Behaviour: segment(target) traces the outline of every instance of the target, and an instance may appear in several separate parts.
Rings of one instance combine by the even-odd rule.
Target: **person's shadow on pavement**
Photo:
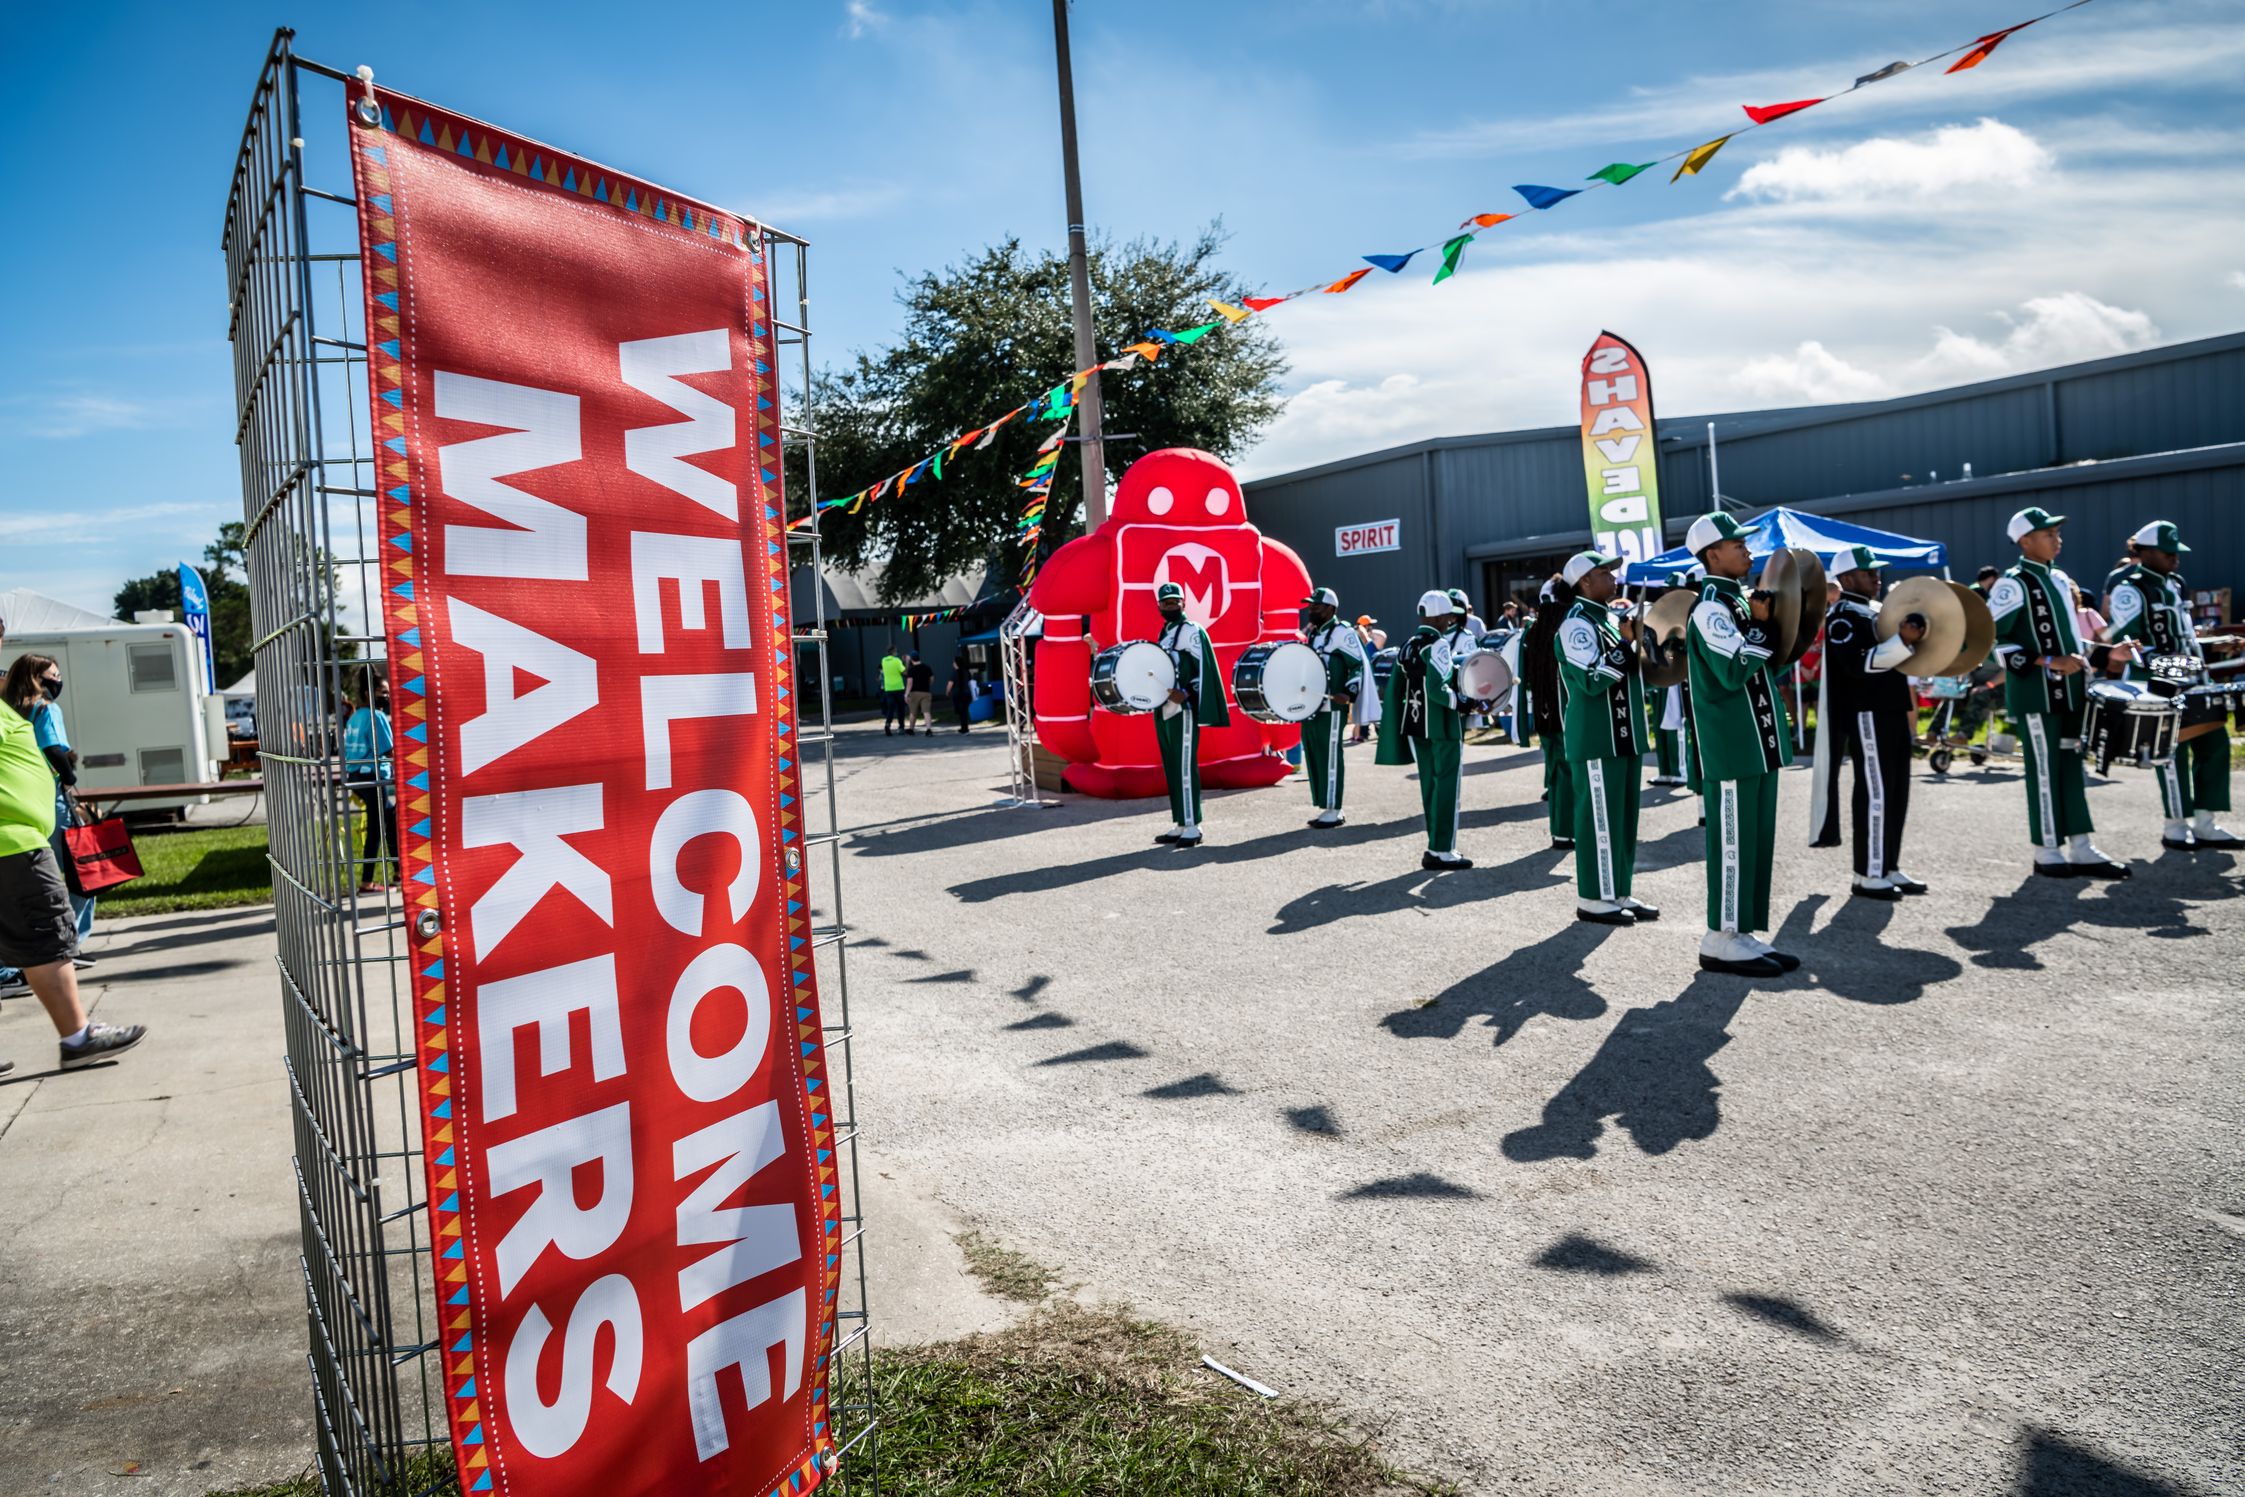
[[[1609,1007],[1580,973],[1587,956],[1615,932],[1615,927],[1575,922],[1536,944],[1514,950],[1489,967],[1458,982],[1434,998],[1388,1014],[1380,1022],[1390,1033],[1405,1039],[1456,1039],[1477,1016],[1492,1033],[1492,1046],[1502,1046],[1538,1014],[1580,1022],[1604,1017]]]

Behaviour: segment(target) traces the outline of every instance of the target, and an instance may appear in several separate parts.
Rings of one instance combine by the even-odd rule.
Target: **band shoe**
[[[1456,871],[1474,867],[1472,860],[1454,855],[1447,859],[1430,851],[1422,855],[1422,869],[1426,871]]]
[[[1305,824],[1312,830],[1326,830],[1335,829],[1345,825],[1345,817],[1339,817],[1329,819],[1320,817],[1311,819]]]
[[[1551,842],[1551,850],[1557,850],[1566,851],[1573,850],[1576,844],[1574,838],[1553,838]]]
[[[1156,845],[1172,845],[1178,842],[1183,834],[1181,829],[1174,829],[1158,836],[1153,840]]]
[[[2038,876],[2063,879],[2075,878],[2078,866],[2068,861],[2047,861],[2039,859],[2032,864],[2034,874]]]
[[[1740,940],[1762,956],[1776,963],[1783,972],[1797,971],[1802,964],[1799,958],[1776,948],[1769,943],[1749,933],[1741,933]]]
[[[2216,824],[2199,825],[2194,821],[2191,830],[2195,845],[2201,848],[2215,849],[2245,847],[2245,838],[2241,838]]]
[[[1781,977],[1784,969],[1772,958],[1759,953],[1749,941],[1735,932],[1711,932],[1703,939],[1699,954],[1699,965],[1704,970],[1731,975],[1759,978]]]
[[[2132,868],[2109,858],[2100,857],[2094,860],[2081,862],[2069,862],[2069,866],[2075,876],[2108,881],[2123,881],[2132,877]]]
[[[1189,834],[1180,834],[1172,843],[1177,850],[1191,850],[1199,847],[1205,839],[1199,831]]]
[[[2189,833],[2180,835],[2168,834],[2162,836],[2162,848],[2180,851],[2195,851],[2199,845]]]
[[[1929,886],[1898,870],[1887,875],[1888,882],[1904,895],[1922,895],[1929,892]]]
[[[1850,891],[1853,897],[1889,903],[1901,902],[1902,891],[1889,880],[1882,879],[1856,878]]]
[[[1633,926],[1636,922],[1636,917],[1630,910],[1619,904],[1596,900],[1578,900],[1575,917],[1578,921],[1610,926]]]
[[[1640,923],[1659,920],[1660,916],[1659,908],[1632,896],[1623,896],[1619,902]]]

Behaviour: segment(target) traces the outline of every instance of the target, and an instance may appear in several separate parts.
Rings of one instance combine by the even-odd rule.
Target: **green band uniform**
[[[1765,625],[1753,620],[1741,582],[1712,576],[1703,582],[1687,630],[1691,738],[1706,820],[1709,930],[1748,933],[1769,928],[1770,875],[1774,853],[1777,771],[1792,762],[1792,735],[1782,698],[1771,677],[1772,646]]]
[[[2044,851],[2058,851],[2070,838],[2094,831],[2086,797],[2086,779],[2079,736],[2086,699],[2086,673],[2059,675],[2045,668],[2045,660],[2083,654],[2074,618],[2074,585],[2066,573],[2024,557],[1992,584],[1987,601],[1996,623],[1996,653],[2005,666],[2005,710],[2022,742],[2031,840]]]
[[[1167,619],[1156,643],[1169,654],[1176,670],[1177,688],[1186,695],[1185,703],[1167,703],[1156,710],[1154,725],[1174,822],[1181,827],[1197,827],[1201,811],[1201,787],[1197,763],[1199,729],[1229,725],[1228,703],[1213,648],[1205,631],[1188,619]]]
[[[1404,646],[1387,683],[1375,763],[1386,765],[1417,763],[1429,853],[1446,856],[1455,850],[1459,802],[1462,722],[1451,654],[1439,631],[1422,623]]]
[[[1571,834],[1574,838],[1579,897],[1613,904],[1630,896],[1636,855],[1641,792],[1639,769],[1646,723],[1645,703],[1637,653],[1624,642],[1610,610],[1601,603],[1577,597],[1555,636],[1566,761],[1571,777]]]

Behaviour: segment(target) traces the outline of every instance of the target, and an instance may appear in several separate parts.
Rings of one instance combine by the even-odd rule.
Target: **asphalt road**
[[[1569,860],[1548,849],[1533,753],[1468,748],[1462,847],[1482,865],[1467,874],[1420,873],[1416,784],[1352,749],[1349,828],[1312,835],[1299,785],[1213,797],[1201,851],[1153,848],[1154,802],[994,810],[1006,762],[998,733],[891,741],[853,727],[839,745],[844,876],[861,1116],[882,1159],[990,1232],[1087,1286],[1202,1332],[1234,1366],[1288,1395],[1332,1399],[1378,1433],[1392,1457],[1486,1493],[2208,1493],[2245,1490],[2245,1022],[2245,859],[2160,853],[2155,786],[2141,773],[2091,787],[2103,847],[2136,863],[2133,881],[2109,885],[2031,879],[2016,770],[1916,777],[1907,864],[1935,893],[1894,907],[1848,900],[1845,854],[1806,848],[1807,773],[1784,775],[1774,911],[1803,972],[1765,985],[1698,973],[1703,846],[1692,801],[1650,792],[1640,894],[1666,908],[1660,924],[1621,931],[1575,923]]]

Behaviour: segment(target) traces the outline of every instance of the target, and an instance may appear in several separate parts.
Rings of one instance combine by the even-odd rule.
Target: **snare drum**
[[[2245,706],[2245,689],[2235,684],[2203,684],[2188,689],[2180,696],[2182,711],[2176,741],[2186,741],[2217,730],[2226,731],[2231,714]]]
[[[2116,762],[2128,767],[2162,766],[2170,763],[2182,715],[2181,702],[2155,693],[2141,683],[2106,681],[2090,685],[2080,739],[2084,761],[2094,763],[2099,774],[2107,774]]]
[[[1492,648],[1479,648],[1465,654],[1457,667],[1457,688],[1460,696],[1482,703],[1492,703],[1505,696],[1512,687],[1512,671],[1500,650]]]
[[[1090,684],[1095,703],[1109,711],[1124,715],[1149,713],[1164,705],[1176,684],[1176,668],[1167,651],[1148,641],[1128,641],[1101,650],[1093,659]]]
[[[1232,673],[1233,696],[1246,716],[1265,723],[1282,724],[1301,723],[1323,707],[1328,697],[1325,660],[1310,646],[1293,640],[1260,644],[1243,651]]]

